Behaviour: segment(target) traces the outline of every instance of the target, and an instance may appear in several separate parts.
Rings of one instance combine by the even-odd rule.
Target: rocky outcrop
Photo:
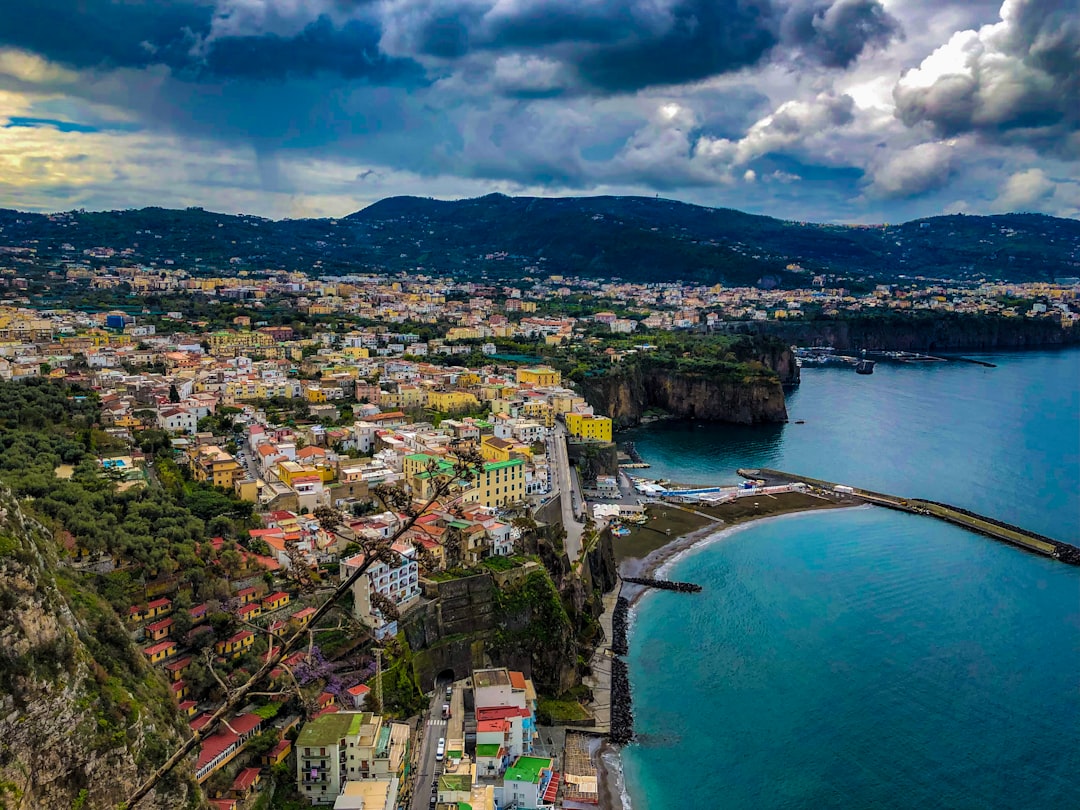
[[[472,669],[488,666],[505,666],[525,672],[545,694],[560,694],[581,683],[578,665],[580,646],[597,642],[598,618],[603,609],[601,594],[615,587],[618,579],[610,533],[605,531],[573,570],[561,548],[552,545],[551,526],[540,526],[526,549],[544,561],[501,572],[481,573],[437,584],[438,597],[403,616],[399,625],[413,653],[414,678],[423,690],[430,690],[438,676],[449,669],[456,678],[466,677]]]
[[[149,669],[110,606],[80,584],[77,573],[58,570],[50,536],[36,523],[25,516],[7,490],[0,492],[0,806],[23,808],[116,808],[180,741],[182,727],[163,679]],[[178,770],[139,806],[160,809],[202,806],[198,788]]]
[[[842,351],[881,350],[936,352],[971,351],[1075,345],[1080,343],[1080,329],[1063,327],[1049,319],[1010,318],[943,313],[925,317],[879,315],[787,323],[771,322],[762,324],[748,323],[729,324],[729,332],[773,335],[788,343],[803,345],[828,345]]]
[[[638,425],[647,410],[657,408],[677,418],[749,424],[780,422],[786,421],[787,415],[783,385],[779,375],[757,375],[748,380],[722,379],[661,369],[641,369],[636,367],[617,370],[602,377],[590,379],[581,384],[583,395],[597,411],[611,417],[617,427],[621,428]],[[791,377],[797,380],[797,367]]]

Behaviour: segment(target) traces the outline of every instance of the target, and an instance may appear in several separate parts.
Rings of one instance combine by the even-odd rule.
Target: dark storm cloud
[[[943,136],[972,132],[997,141],[1026,143],[1046,151],[1069,155],[1080,154],[1080,4],[1077,0],[1013,0],[1002,5],[1002,22],[975,31],[959,32],[932,57],[953,67],[941,71],[928,59],[921,68],[903,76],[894,91],[898,117],[909,126],[927,123]]]
[[[57,63],[77,68],[146,68],[157,65],[169,67],[177,77],[193,81],[234,77],[269,79],[330,73],[351,79],[364,78],[379,82],[419,81],[424,71],[412,59],[387,57],[379,48],[381,30],[375,20],[353,19],[336,26],[327,16],[318,16],[291,36],[267,32],[210,37],[215,5],[197,0],[165,3],[119,2],[112,0],[37,0],[31,3],[0,3],[0,44],[35,52]]]
[[[839,0],[831,4],[822,0],[798,0],[785,15],[782,28],[785,42],[800,47],[802,51],[826,67],[845,68],[852,64],[867,47],[882,46],[901,35],[900,23],[885,10],[879,0]]]
[[[331,73],[348,79],[363,78],[380,83],[423,82],[423,69],[410,59],[388,58],[379,48],[380,30],[368,22],[352,20],[337,28],[327,17],[320,17],[294,36],[288,37],[272,34],[215,38],[207,47],[204,61],[182,66],[181,71],[223,77],[242,77],[258,79],[284,78],[288,76],[310,76],[322,73]]]
[[[213,5],[206,2],[175,2],[164,4],[113,2],[109,0],[35,0],[24,2],[0,2],[0,44],[35,52],[55,62],[76,68],[117,67],[145,67],[155,64],[183,63],[199,35],[209,30]]]
[[[560,0],[527,0],[484,7],[466,0],[449,0],[434,4],[427,0],[398,0],[385,7],[382,19],[390,51],[404,56],[414,54],[450,59],[487,54],[539,55],[560,62],[579,87],[601,95],[631,92],[654,86],[686,84],[746,68],[772,58],[785,58],[790,48],[829,68],[847,67],[868,47],[884,44],[900,34],[899,23],[885,11],[879,0],[799,0],[794,8],[782,0],[605,0],[585,3]]]

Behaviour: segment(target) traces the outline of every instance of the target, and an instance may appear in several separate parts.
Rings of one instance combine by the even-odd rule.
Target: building
[[[387,722],[380,716],[369,712],[341,711],[313,719],[304,726],[295,743],[297,763],[297,790],[313,804],[330,805],[335,803],[349,783],[382,780],[391,790],[390,802],[397,799],[397,782],[403,774],[408,757],[409,725]]]
[[[564,416],[567,429],[571,436],[580,439],[601,442],[612,442],[612,421],[609,417],[569,412]]]
[[[479,503],[487,507],[503,506],[521,502],[525,497],[525,485],[524,462],[518,458],[511,460],[485,464],[478,477],[476,487]]]
[[[517,384],[538,387],[553,387],[561,385],[561,373],[549,367],[542,366],[527,368],[521,367],[516,370],[515,376]]]
[[[420,596],[419,571],[415,548],[410,544],[398,542],[391,547],[395,553],[395,562],[375,561],[353,585],[354,615],[363,622],[372,628],[378,639],[397,634],[397,621],[385,618],[372,604],[372,594],[377,593],[392,601],[400,610],[414,602]],[[364,555],[360,554],[341,562],[339,575],[343,582],[358,568],[364,563]]]
[[[537,757],[521,756],[505,771],[501,788],[501,796],[496,788],[496,800],[500,806],[512,805],[521,810],[537,810],[554,807],[560,776],[554,771],[553,760],[545,757]]]

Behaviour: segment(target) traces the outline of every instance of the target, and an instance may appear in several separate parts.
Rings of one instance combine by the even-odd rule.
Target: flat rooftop
[[[552,759],[540,757],[519,756],[515,761],[505,772],[503,777],[504,781],[514,781],[529,782],[535,784],[539,783],[541,771],[552,768]]]
[[[511,683],[508,671],[504,668],[486,669],[474,671],[472,676],[474,688],[479,687],[499,686],[504,685],[509,686]]]

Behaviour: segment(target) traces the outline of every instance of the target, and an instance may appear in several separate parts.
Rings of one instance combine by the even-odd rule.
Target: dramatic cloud
[[[801,0],[791,7],[783,21],[786,42],[800,46],[807,54],[829,67],[848,67],[868,47],[883,46],[901,34],[901,24],[876,0],[838,0],[831,5],[821,0]]]
[[[919,67],[905,73],[894,90],[898,116],[908,126],[927,123],[943,136],[972,131],[990,139],[1027,143],[1045,151],[1080,154],[1080,11],[1076,0],[1005,0],[999,23],[954,33],[947,43],[928,56]]]
[[[953,157],[953,144],[932,142],[918,145],[889,157],[872,172],[871,193],[887,198],[910,197],[943,187],[949,178]]]
[[[387,194],[459,196],[489,192],[655,194],[802,219],[881,221],[961,209],[979,213],[1011,206],[1075,216],[1080,199],[1080,9],[1074,0],[577,0],[37,0],[0,4],[0,205],[46,210],[76,206],[191,205],[275,215],[347,212]]]

